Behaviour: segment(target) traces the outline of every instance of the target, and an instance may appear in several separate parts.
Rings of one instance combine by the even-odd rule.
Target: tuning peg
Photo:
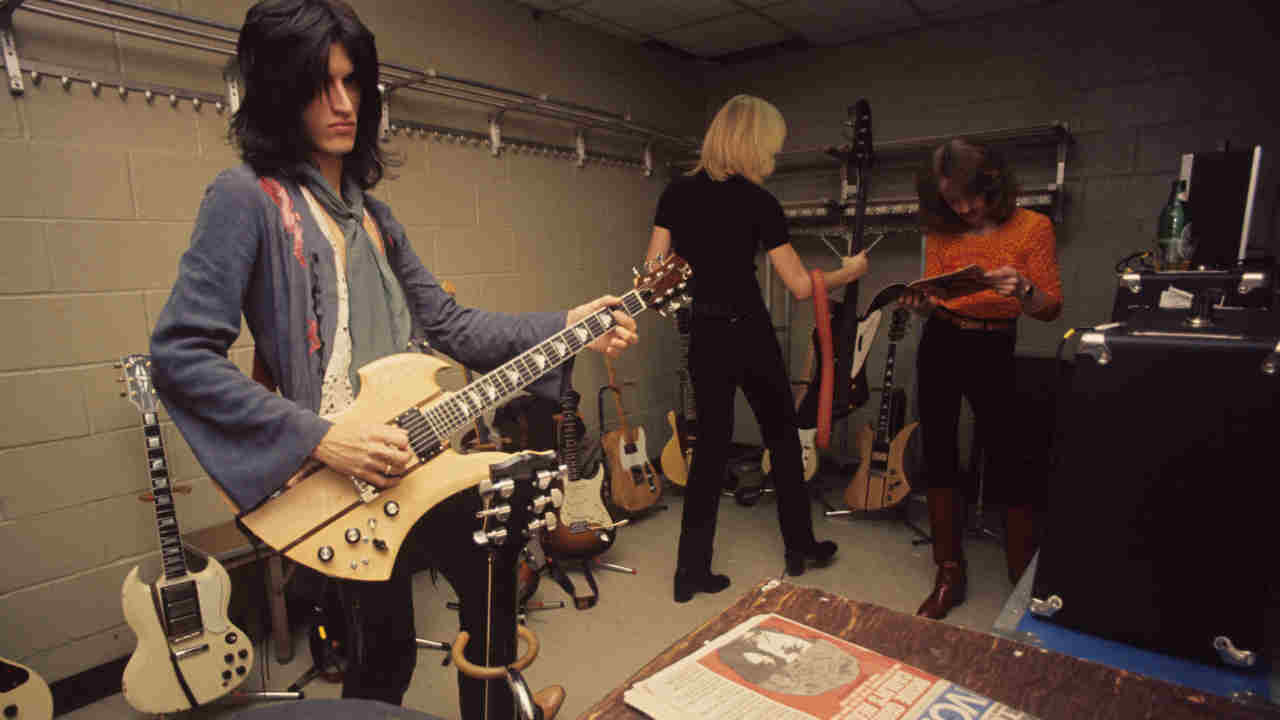
[[[553,507],[558,508],[563,506],[564,500],[563,492],[559,488],[554,488],[550,491],[550,495]]]
[[[631,267],[633,273],[633,277],[639,277],[640,273],[637,268],[633,266],[632,269]]]
[[[544,470],[540,470],[536,472],[536,486],[541,490],[546,490],[550,487],[553,480],[558,477],[565,477],[567,474],[567,469],[562,464],[563,473]]]
[[[515,482],[511,478],[496,481],[492,478],[483,478],[478,485],[478,489],[482,498],[486,498],[496,493],[500,493],[503,498],[509,498],[513,495],[515,487]]]
[[[500,522],[505,522],[509,517],[511,512],[511,508],[509,504],[502,504],[486,510],[482,510],[475,513],[476,518],[481,520],[492,517],[495,518]]]
[[[488,532],[477,530],[473,535],[473,541],[477,546],[484,547],[492,545],[499,545],[504,544],[507,538],[507,532],[504,528]]]

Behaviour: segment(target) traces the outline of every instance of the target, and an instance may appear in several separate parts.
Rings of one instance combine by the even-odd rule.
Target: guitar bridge
[[[378,496],[379,492],[377,488],[371,484],[361,480],[351,475],[350,478],[362,502],[367,504],[371,502]]]

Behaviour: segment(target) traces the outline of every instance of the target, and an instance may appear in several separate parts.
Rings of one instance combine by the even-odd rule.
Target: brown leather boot
[[[1006,554],[1007,567],[1010,581],[1016,585],[1030,563],[1036,551],[1036,543],[1034,535],[1034,513],[1032,505],[1012,506],[1006,509],[1005,524]]]
[[[934,588],[917,611],[917,615],[935,619],[943,619],[949,610],[965,600],[967,585],[967,575],[962,545],[964,501],[958,490],[951,488],[929,488],[928,493],[928,507],[935,562],[938,566]]]
[[[553,720],[558,712],[565,698],[566,694],[564,688],[559,685],[552,685],[536,693],[533,698],[535,704],[541,709],[544,720]]]

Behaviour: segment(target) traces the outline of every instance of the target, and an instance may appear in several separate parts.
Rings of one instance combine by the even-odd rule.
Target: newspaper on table
[[[698,718],[732,718],[744,720],[796,720],[814,718],[820,720],[1037,720],[1032,716],[889,657],[776,614],[753,616],[683,659],[632,686],[624,694],[625,703],[657,720],[682,720]]]

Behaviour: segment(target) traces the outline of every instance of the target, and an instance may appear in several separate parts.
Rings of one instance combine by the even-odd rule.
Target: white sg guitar
[[[139,712],[158,714],[188,710],[224,696],[242,684],[254,662],[251,640],[226,618],[232,585],[225,569],[211,556],[201,572],[189,572],[177,521],[158,417],[159,405],[151,382],[148,355],[130,355],[121,360],[129,399],[142,412],[144,445],[162,553],[163,577],[151,585],[140,580],[138,567],[131,569],[122,586],[122,602],[125,619],[137,637],[137,646],[124,671],[122,692],[127,702]]]
[[[53,716],[53,700],[49,687],[39,675],[29,668],[21,664],[0,658],[0,706],[3,710],[3,717],[21,720],[50,720]]]
[[[810,481],[815,474],[818,466],[818,455],[816,449],[816,438],[817,428],[799,428],[798,432],[802,449],[803,479],[806,482]],[[761,469],[766,475],[772,471],[769,451],[765,450],[761,463]]]

